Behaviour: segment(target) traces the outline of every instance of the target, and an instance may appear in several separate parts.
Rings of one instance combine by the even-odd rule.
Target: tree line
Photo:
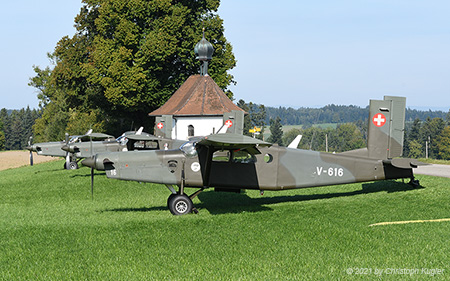
[[[25,148],[28,143],[29,137],[33,135],[33,126],[35,123],[35,121],[40,115],[38,110],[27,107],[26,109],[23,108],[19,110],[8,110],[4,108],[0,110],[0,150],[20,150]]]
[[[337,105],[332,104],[319,108],[306,108],[304,107],[296,109],[289,107],[266,107],[266,124],[270,124],[270,119],[275,119],[279,117],[282,124],[287,125],[296,125],[301,124],[305,126],[309,126],[314,124],[335,123],[344,123],[355,122],[359,120],[366,121],[369,111],[369,107],[361,107],[353,105]],[[411,122],[416,119],[425,120],[428,118],[440,118],[445,119],[447,113],[442,111],[422,111],[420,110],[407,108],[405,116],[406,120]]]
[[[360,108],[356,106],[344,106],[328,105],[322,108],[302,108],[297,110],[290,108],[276,108],[250,103],[240,100],[237,104],[249,113],[246,117],[250,125],[244,126],[244,134],[251,135],[247,129],[260,124],[263,130],[269,124],[271,134],[267,141],[283,146],[289,145],[298,134],[302,135],[302,140],[298,148],[318,151],[341,152],[366,147],[368,126],[369,108]],[[411,158],[428,158],[450,160],[450,110],[447,114],[442,111],[422,111],[414,109],[406,109],[405,123],[404,144],[403,156]],[[298,125],[302,125],[301,129],[295,128],[285,132],[281,129],[283,125]],[[299,120],[300,112],[306,114],[302,118],[307,122],[293,124],[291,120]],[[314,125],[334,122],[335,127],[322,128]],[[272,116],[277,113],[281,112],[281,116]],[[344,122],[335,122],[342,119]],[[262,134],[257,137],[262,138]]]
[[[270,118],[267,123],[267,112],[273,108],[251,102],[247,103],[243,100],[238,100],[237,105],[248,113],[244,118],[244,135],[253,136],[248,130],[258,127],[262,129],[256,137],[262,139],[266,126],[270,127],[271,134],[267,141],[286,147],[299,133],[303,136],[299,148],[320,151],[339,152],[365,147],[367,142],[368,112],[362,121],[357,115],[343,123],[338,123],[334,126],[325,128],[315,126],[321,122],[314,122],[305,126],[304,123],[301,129],[292,129],[284,133],[281,126],[288,125],[281,117]],[[422,121],[419,117],[411,121],[405,123],[404,157],[421,158],[427,156],[426,148],[428,148],[428,157],[436,159],[450,159],[450,112],[446,114],[444,118],[428,116],[442,116],[442,112],[409,110],[418,116],[426,116]],[[40,124],[36,122],[41,117],[40,110],[27,108],[17,110],[8,110],[4,108],[0,110],[0,150],[18,150],[23,149],[27,146],[29,137],[33,135],[33,129]],[[355,106],[337,106],[341,109],[348,108],[356,109]],[[64,135],[65,131],[54,132],[55,135]],[[331,106],[324,106],[323,111],[329,110]],[[50,140],[55,141],[64,139],[61,137]],[[81,117],[80,121],[86,119]]]

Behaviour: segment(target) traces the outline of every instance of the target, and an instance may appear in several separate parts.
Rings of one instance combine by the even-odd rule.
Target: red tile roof
[[[192,75],[185,82],[162,107],[148,114],[152,116],[170,115],[179,116],[218,115],[223,115],[223,113],[233,110],[238,110],[243,111],[229,99],[218,85],[214,81],[210,76]]]

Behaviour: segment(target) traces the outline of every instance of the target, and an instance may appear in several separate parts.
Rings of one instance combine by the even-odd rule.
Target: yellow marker
[[[402,221],[386,222],[382,222],[369,225],[370,226],[379,226],[384,225],[401,224],[417,223],[434,222],[443,222],[450,221],[450,218],[443,218],[445,219],[440,219],[424,220],[420,220]]]

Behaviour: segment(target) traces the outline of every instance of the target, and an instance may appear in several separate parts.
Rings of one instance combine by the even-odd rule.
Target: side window
[[[132,150],[154,150],[159,148],[158,146],[158,142],[156,141],[137,141],[133,143],[133,147]]]
[[[244,150],[240,150],[236,151],[233,151],[232,156],[232,162],[235,163],[255,163],[256,161],[256,157],[248,152]]]
[[[190,137],[194,136],[194,127],[193,125],[189,125],[188,128],[188,136]]]
[[[229,162],[230,160],[230,151],[226,150],[220,150],[222,151],[218,151],[214,152],[212,159],[212,161],[217,162]]]

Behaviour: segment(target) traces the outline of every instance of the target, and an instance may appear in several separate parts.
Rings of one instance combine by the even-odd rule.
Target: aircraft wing
[[[147,134],[132,134],[125,136],[129,139],[139,141],[157,141],[159,138],[153,135]]]
[[[220,149],[247,150],[256,154],[260,153],[257,147],[260,146],[270,146],[273,144],[266,142],[262,141],[258,139],[238,134],[233,134],[228,133],[224,134],[213,134],[205,137],[196,143],[205,146],[212,147],[216,149]]]
[[[91,138],[92,140],[105,139],[114,138],[114,136],[102,133],[89,133],[91,134],[87,134],[80,137],[78,138],[81,139],[83,141],[89,141]]]

